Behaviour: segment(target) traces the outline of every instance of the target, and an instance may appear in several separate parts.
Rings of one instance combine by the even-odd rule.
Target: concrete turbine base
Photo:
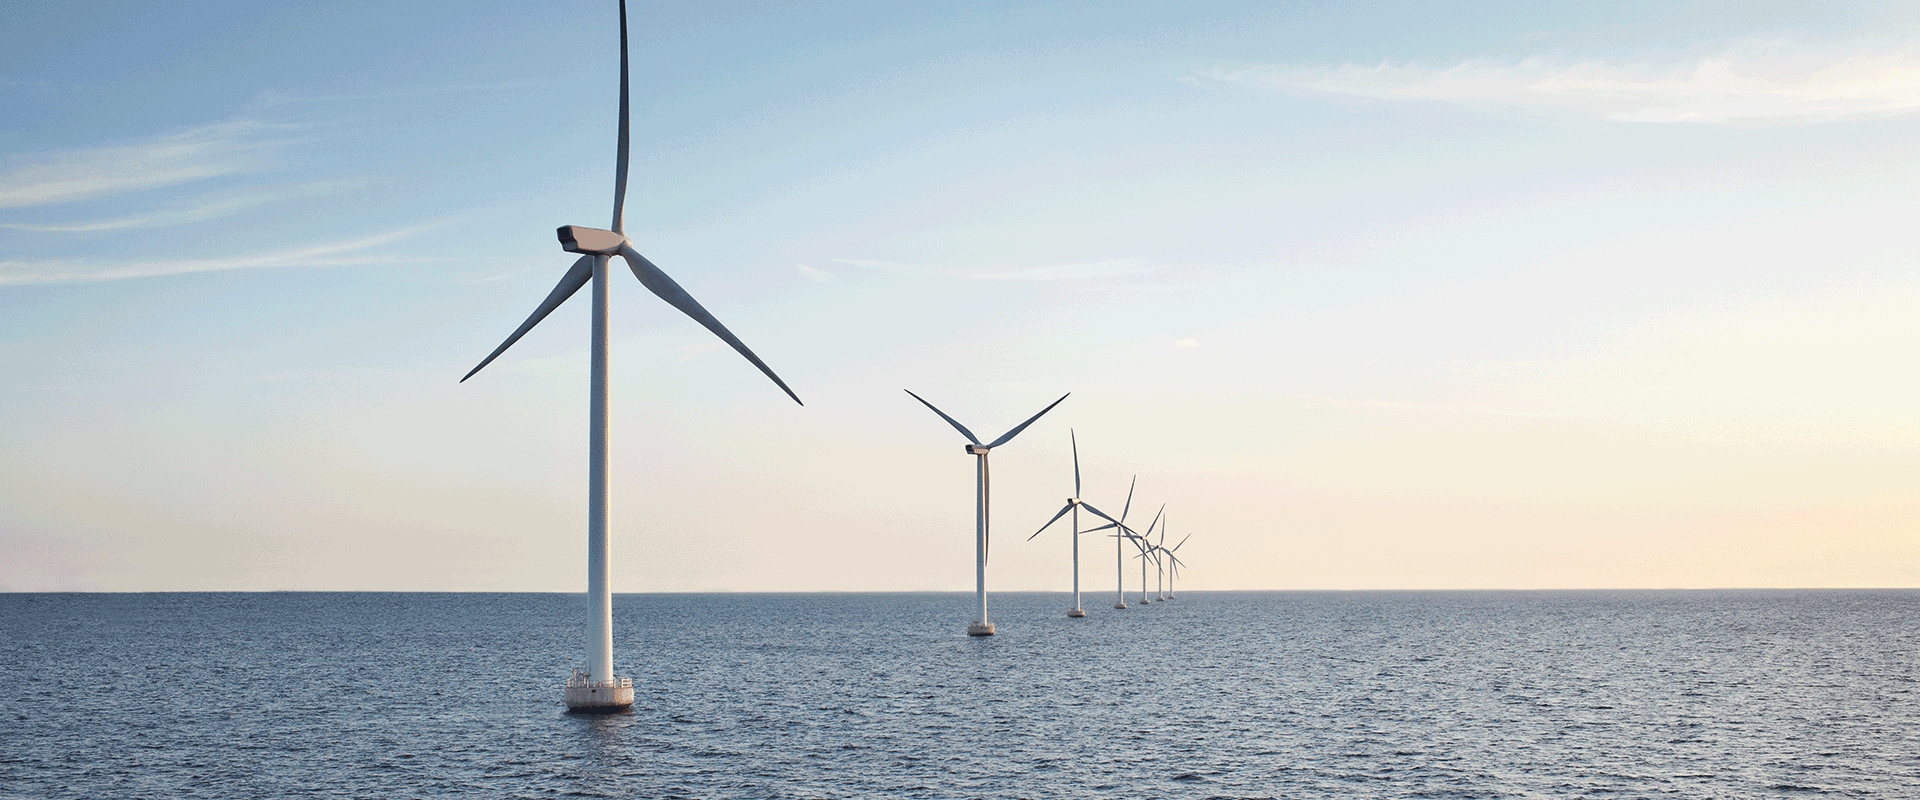
[[[1130,607],[1123,602],[1117,602],[1113,607],[1114,609],[1121,610],[1127,609]]]
[[[634,702],[634,691],[630,678],[620,678],[613,681],[599,682],[570,681],[565,690],[565,700],[570,713],[617,713],[630,710]]]
[[[1087,615],[1081,608],[1075,608],[1070,610],[1066,613],[1069,618],[1083,618]]]
[[[995,635],[995,626],[990,622],[986,623],[974,622],[968,626],[967,633],[971,636],[990,636]]]

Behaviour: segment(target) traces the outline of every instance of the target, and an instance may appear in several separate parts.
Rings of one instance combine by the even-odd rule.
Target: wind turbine
[[[1146,574],[1146,561],[1152,552],[1151,547],[1147,542],[1147,538],[1152,536],[1154,530],[1159,524],[1164,512],[1165,505],[1164,503],[1145,535],[1129,533],[1130,538],[1140,551],[1138,556],[1142,561],[1142,584],[1140,604],[1145,605],[1153,602],[1147,598],[1145,578]]]
[[[1007,442],[1069,396],[1065,395],[989,444],[982,445],[977,437],[964,426],[908,389],[908,393],[959,431],[970,443],[964,447],[966,452],[976,457],[977,473],[976,587],[979,609],[979,618],[967,627],[968,634],[974,636],[994,636],[995,628],[988,618],[985,591],[985,567],[988,551],[988,521],[989,487],[988,452]]]
[[[620,90],[612,231],[570,225],[557,229],[563,251],[582,254],[525,322],[460,381],[465,381],[493,361],[588,282],[593,284],[590,384],[588,519],[588,589],[591,625],[587,667],[575,669],[564,690],[569,710],[587,712],[621,711],[632,706],[634,695],[631,679],[614,677],[612,663],[611,601],[608,579],[607,506],[607,293],[611,258],[618,254],[646,288],[720,337],[767,376],[798,403],[799,399],[771,369],[665,273],[633,249],[623,230],[623,210],[629,162],[629,108],[628,39],[625,1],[620,2]]]
[[[1156,541],[1152,550],[1154,557],[1154,600],[1167,603],[1167,563],[1163,557],[1168,550],[1164,548],[1167,541],[1167,528],[1173,527],[1173,518],[1168,518],[1160,523],[1160,541]]]
[[[1178,559],[1176,553],[1191,535],[1189,534],[1172,548],[1164,551],[1170,563],[1168,567],[1166,600],[1176,599],[1174,588],[1174,583],[1178,570],[1185,563]]]
[[[1129,608],[1124,599],[1124,571],[1123,534],[1128,534],[1132,531],[1125,524],[1137,480],[1137,474],[1130,483],[1129,493],[1120,520],[1108,525],[1092,529],[1088,532],[1114,528],[1118,529],[1113,536],[1116,540],[1116,601],[1113,608],[1117,610],[1124,610]]]
[[[1081,607],[1080,587],[1079,582],[1080,573],[1078,553],[1078,540],[1080,533],[1078,518],[1080,508],[1084,506],[1088,511],[1118,526],[1118,521],[1079,499],[1081,488],[1080,473],[1077,456],[1077,440],[1070,428],[1070,442],[1072,446],[1074,469],[1074,495],[1067,499],[1065,506],[1034,534],[1029,536],[1029,542],[1071,510],[1073,514],[1071,522],[1072,530],[1072,550],[1074,606],[1066,615],[1072,618],[1083,618],[1086,614]]]

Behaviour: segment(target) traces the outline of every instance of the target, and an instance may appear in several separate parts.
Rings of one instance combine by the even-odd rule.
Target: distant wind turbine
[[[1160,523],[1160,541],[1155,541],[1150,553],[1154,554],[1154,600],[1167,603],[1167,561],[1164,556],[1167,551],[1164,546],[1167,541],[1167,528],[1173,525],[1173,518],[1164,518]]]
[[[1123,541],[1131,531],[1125,524],[1130,508],[1131,501],[1137,481],[1137,474],[1130,483],[1129,491],[1121,518],[1111,524],[1090,529],[1087,533],[1112,528],[1117,530],[1113,536],[1116,540],[1116,601],[1113,608],[1117,610],[1124,610],[1129,608],[1124,599],[1124,562]]]
[[[629,126],[628,36],[625,1],[620,0],[620,92],[612,231],[569,225],[558,229],[558,237],[565,252],[582,254],[531,316],[482,362],[460,380],[465,381],[493,361],[588,282],[593,284],[590,385],[588,520],[588,590],[592,629],[587,667],[575,669],[565,688],[565,698],[570,710],[589,712],[617,711],[631,707],[634,697],[631,679],[614,677],[612,664],[611,601],[608,583],[608,556],[606,488],[608,382],[607,371],[607,293],[610,258],[618,254],[646,288],[717,335],[767,376],[798,403],[799,399],[771,369],[665,273],[633,249],[623,230],[623,210],[629,162]]]
[[[967,634],[975,636],[993,636],[996,630],[987,615],[985,589],[985,569],[988,553],[988,527],[989,485],[988,454],[990,450],[1005,444],[1043,415],[1066,399],[1065,395],[989,444],[983,445],[971,431],[921,397],[907,389],[908,394],[926,406],[962,434],[970,443],[964,447],[966,452],[976,457],[977,469],[976,584],[979,613],[978,619],[968,626]]]
[[[1070,442],[1072,446],[1074,469],[1074,495],[1067,499],[1065,506],[1034,534],[1028,537],[1029,542],[1070,511],[1073,515],[1070,523],[1072,527],[1073,607],[1066,615],[1073,618],[1083,618],[1086,614],[1081,607],[1079,554],[1078,539],[1082,532],[1079,527],[1079,509],[1083,507],[1092,513],[1118,526],[1118,521],[1089,504],[1079,499],[1081,488],[1080,471],[1077,456],[1077,439],[1070,428]]]
[[[1165,503],[1163,505],[1145,534],[1130,534],[1130,538],[1140,551],[1138,556],[1142,561],[1142,580],[1140,604],[1144,606],[1153,602],[1147,598],[1146,580],[1146,563],[1152,552],[1151,547],[1148,543],[1148,538],[1152,536],[1155,529],[1159,525],[1165,510]]]
[[[1167,591],[1166,600],[1176,599],[1174,584],[1179,568],[1184,566],[1184,562],[1177,558],[1176,553],[1190,537],[1190,533],[1185,536],[1172,548],[1164,551],[1169,562],[1167,581]]]

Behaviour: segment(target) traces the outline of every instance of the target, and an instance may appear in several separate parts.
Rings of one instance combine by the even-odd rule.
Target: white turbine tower
[[[626,7],[620,0],[620,92],[612,231],[565,225],[557,230],[564,251],[582,254],[547,297],[511,336],[460,381],[464,382],[496,358],[591,280],[593,287],[592,332],[591,337],[588,517],[588,595],[592,629],[586,668],[576,668],[565,686],[565,701],[571,710],[589,712],[616,711],[630,708],[635,698],[630,678],[615,678],[612,664],[611,601],[608,577],[607,508],[607,293],[610,258],[618,254],[646,288],[720,337],[770,378],[798,403],[799,399],[772,370],[665,273],[633,249],[623,231],[623,209],[629,161],[629,96]]]
[[[976,590],[980,615],[967,629],[968,634],[974,636],[994,636],[995,628],[987,615],[985,589],[985,568],[988,550],[988,527],[989,485],[988,456],[989,451],[1007,442],[1069,396],[1065,395],[989,444],[982,445],[977,437],[964,426],[908,389],[908,394],[926,406],[961,433],[971,443],[965,446],[965,451],[976,457],[977,469],[976,584]]]
[[[1077,442],[1070,428],[1070,441],[1072,445],[1074,468],[1074,495],[1067,499],[1065,506],[1034,534],[1029,536],[1029,542],[1071,510],[1073,514],[1071,524],[1072,528],[1073,606],[1066,615],[1073,618],[1083,618],[1086,614],[1081,607],[1080,584],[1080,572],[1078,552],[1078,538],[1083,531],[1079,530],[1078,511],[1082,507],[1115,525],[1120,524],[1110,516],[1079,499],[1081,488],[1080,472],[1077,457]]]

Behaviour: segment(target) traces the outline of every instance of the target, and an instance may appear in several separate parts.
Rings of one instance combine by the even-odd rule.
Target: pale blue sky
[[[1403,4],[826,4],[803,6],[634,6],[634,173],[626,221],[637,245],[753,347],[809,404],[801,409],[697,326],[625,280],[614,291],[614,590],[970,589],[973,467],[952,431],[899,390],[910,387],[977,430],[1008,428],[1065,391],[1074,396],[995,456],[993,589],[1065,589],[1065,542],[1020,542],[1068,492],[1067,427],[1079,432],[1089,500],[1112,510],[1137,472],[1136,513],[1167,503],[1195,588],[1920,586],[1920,296],[1914,228],[1920,187],[1920,8],[1885,3]],[[454,383],[522,320],[570,263],[553,239],[558,224],[608,224],[617,58],[613,3],[224,4],[109,3],[18,8],[0,36],[0,436],[0,588],[18,590],[295,589],[579,590],[583,560],[586,308],[577,298],[471,382]],[[1087,541],[1086,586],[1112,588],[1111,543]]]

